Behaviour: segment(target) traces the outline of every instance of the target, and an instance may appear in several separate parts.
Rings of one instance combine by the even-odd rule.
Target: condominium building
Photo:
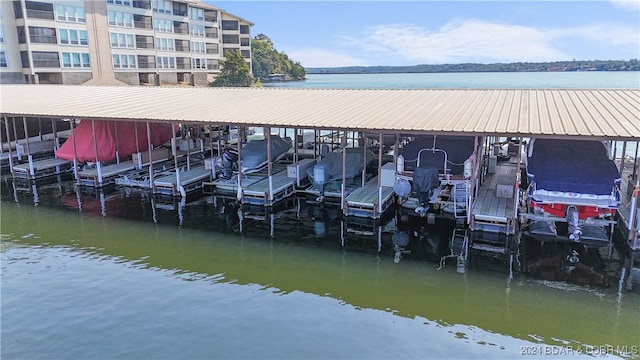
[[[209,4],[195,0],[47,0],[30,1],[24,0],[9,1],[0,0],[0,82],[5,83],[136,85],[187,84],[199,86],[206,85],[220,72],[220,61],[228,51],[240,51],[251,67],[251,30],[252,23]]]

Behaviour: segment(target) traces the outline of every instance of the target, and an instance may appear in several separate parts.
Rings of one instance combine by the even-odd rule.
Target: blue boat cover
[[[611,193],[615,183],[620,177],[618,170],[613,160],[609,159],[605,145],[599,141],[579,140],[535,139],[532,143],[533,153],[528,153],[528,159],[527,170],[529,182],[535,181],[537,189],[598,195],[606,195]]]
[[[258,169],[267,164],[267,139],[262,139],[258,140],[253,140],[248,142],[241,150],[242,164],[243,170],[244,172]],[[290,149],[292,145],[292,141],[289,137],[283,138],[277,135],[271,135],[271,161],[274,161],[278,159]]]
[[[402,147],[402,153],[406,170],[413,170],[417,165],[418,152],[423,149],[430,149],[434,147],[434,137],[435,139],[435,148],[446,151],[447,155],[448,165],[451,174],[462,174],[464,169],[464,163],[472,154],[474,150],[474,137],[468,136],[448,136],[440,135],[436,136],[431,135],[427,136],[420,136]],[[420,157],[420,167],[425,168],[437,168],[442,174],[444,171],[444,154],[440,152],[423,151]]]

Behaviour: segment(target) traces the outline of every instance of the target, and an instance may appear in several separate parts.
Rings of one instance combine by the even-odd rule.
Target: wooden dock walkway
[[[291,195],[295,192],[295,187],[296,179],[288,176],[286,168],[272,175],[272,193],[269,197],[269,178],[267,177],[247,185],[243,187],[243,194],[242,203],[245,204],[269,206],[273,206],[278,202]]]
[[[471,231],[480,231],[502,233],[509,235],[515,234],[517,219],[517,208],[516,203],[519,190],[515,187],[516,183],[516,177],[517,165],[510,163],[503,163],[496,166],[496,173],[492,174],[487,174],[484,182],[479,188],[472,206],[472,218]]]
[[[78,172],[78,178],[80,185],[92,187],[103,187],[115,183],[115,179],[122,174],[132,171],[136,168],[132,160],[103,166],[100,169],[101,179],[99,175],[97,166],[93,168],[84,170]]]
[[[13,166],[13,173],[14,179],[33,180],[43,178],[49,176],[57,175],[68,172],[72,169],[72,162],[70,161],[57,158],[49,158],[45,159],[35,160],[30,163],[29,162],[18,164]]]
[[[202,189],[202,183],[211,179],[211,171],[206,169],[203,165],[202,166],[194,167],[189,170],[180,171],[180,182],[186,193],[192,192],[199,189]],[[174,196],[181,196],[178,186],[175,171],[170,174],[154,179],[154,186],[155,190],[154,194],[158,194]]]
[[[364,186],[357,189],[350,193],[346,198],[346,207],[345,211],[347,216],[366,217],[376,219],[380,218],[387,210],[391,208],[394,203],[393,187],[381,186],[381,200],[378,188],[378,177],[376,176],[367,182]],[[382,200],[382,207],[378,206]]]

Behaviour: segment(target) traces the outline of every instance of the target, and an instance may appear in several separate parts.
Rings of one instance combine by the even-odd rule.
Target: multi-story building
[[[108,84],[150,85],[175,84],[207,85],[220,72],[219,62],[227,51],[239,50],[251,66],[251,39],[250,30],[252,23],[218,8],[197,0],[18,0],[14,1],[0,0],[0,83]]]

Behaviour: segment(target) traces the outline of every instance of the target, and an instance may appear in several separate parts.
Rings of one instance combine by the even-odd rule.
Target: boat
[[[526,216],[529,220],[529,233],[535,236],[550,237],[560,236],[566,240],[576,241],[609,241],[605,225],[612,225],[614,216],[620,205],[619,193],[621,178],[616,165],[609,155],[607,144],[601,141],[585,140],[532,139],[527,146],[526,171],[528,187],[527,196],[528,210]],[[566,235],[564,228],[566,222]]]
[[[283,158],[291,148],[293,143],[291,138],[272,134],[270,139],[271,149],[271,160],[268,159],[267,144],[268,142],[266,138],[252,140],[242,147],[241,151],[242,165],[242,174],[248,174],[253,173],[262,169],[267,165],[269,161],[275,162]],[[234,147],[229,147],[223,150],[221,157],[216,162],[220,175],[224,178],[229,179],[237,168],[238,152]]]
[[[329,185],[334,182],[341,182],[343,178],[343,151],[325,153],[319,162],[306,170],[308,176],[314,188],[320,191],[322,197],[324,192],[325,186]],[[346,152],[344,155],[345,162],[344,171],[345,169],[344,177],[347,185],[352,183],[353,179],[361,175],[365,165],[365,154],[366,152],[367,165],[375,159],[375,155],[369,149],[365,149],[361,147],[350,147],[342,150]]]
[[[140,122],[112,121],[102,120],[82,120],[60,148],[55,153],[57,158],[68,160],[76,160],[80,162],[112,162],[119,158],[123,159],[136,153],[148,150],[147,124]],[[175,126],[168,124],[150,123],[151,145],[155,147],[161,146],[170,140],[174,134]]]
[[[457,136],[431,135],[417,137],[410,141],[401,148],[399,158],[399,163],[394,190],[403,199],[401,206],[411,209],[417,214],[424,217],[429,211],[434,212],[439,211],[452,214],[456,217],[463,217],[470,205],[470,182],[475,144],[475,138],[470,136]]]

